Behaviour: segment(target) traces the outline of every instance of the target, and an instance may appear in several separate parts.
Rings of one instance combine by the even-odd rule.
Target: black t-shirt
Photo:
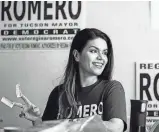
[[[100,80],[95,83],[91,85],[86,87],[76,86],[77,89],[79,89],[78,92],[78,100],[80,103],[77,114],[76,118],[82,118],[97,114],[101,115],[104,121],[107,121],[113,118],[118,118],[124,121],[124,130],[126,130],[127,126],[126,110],[125,93],[123,88],[120,82],[113,80],[115,81],[112,81]],[[57,119],[58,111],[58,105],[59,91],[59,87],[56,87],[51,93],[48,100],[42,119],[44,121],[49,120],[53,120]]]

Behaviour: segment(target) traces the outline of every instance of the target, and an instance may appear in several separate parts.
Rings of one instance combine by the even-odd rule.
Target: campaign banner
[[[136,62],[136,99],[143,100],[148,100],[147,108],[147,112],[146,123],[147,130],[150,130],[151,126],[157,121],[159,121],[159,61],[144,61],[140,62]]]
[[[85,2],[81,1],[1,1],[0,4],[0,50],[13,50],[26,49],[24,50],[31,49],[64,49],[69,48],[73,38],[76,33],[85,27]]]

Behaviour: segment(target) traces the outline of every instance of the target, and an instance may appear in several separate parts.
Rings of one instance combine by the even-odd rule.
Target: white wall
[[[115,56],[114,79],[120,80],[124,87],[126,93],[127,111],[128,115],[130,115],[130,99],[135,99],[135,62],[141,60],[158,60],[159,51],[158,53],[159,45],[159,36],[158,38],[159,31],[152,31],[150,28],[150,20],[149,3],[148,1],[136,2],[125,1],[123,2],[111,2],[107,1],[103,2],[97,2],[87,2],[86,9],[87,14],[86,21],[86,27],[91,27],[98,28],[102,30],[109,35],[112,41],[114,49]],[[48,95],[57,83],[56,78],[62,74],[63,68],[66,62],[68,54],[68,50],[54,50],[50,51],[36,51],[0,52],[0,97],[5,95],[13,100],[17,100],[15,96],[15,86],[17,82],[20,82],[22,89],[27,97],[38,106],[39,106],[42,112],[44,110]],[[18,112],[19,112],[17,108],[10,109],[2,104],[0,104],[0,117],[2,117],[6,125],[10,125],[9,124],[26,127],[30,125],[28,121],[18,118]],[[59,54],[60,58],[58,56]]]
[[[150,59],[150,60],[156,58],[157,60],[157,52],[150,53],[151,49],[153,51],[155,50],[157,45],[153,42],[154,43],[150,42],[153,40],[149,35],[154,37],[151,32],[150,30],[149,7],[149,3],[147,2],[134,2],[126,1],[128,2],[123,2],[119,1],[121,2],[91,2],[87,4],[89,11],[88,9],[87,22],[87,27],[94,27],[98,28],[102,30],[109,35],[111,39],[113,44],[115,57],[114,62],[115,60],[114,73],[114,78],[121,81],[125,89],[127,102],[127,106],[128,116],[130,112],[130,99],[134,99],[135,97],[135,67],[134,62],[141,60]]]
[[[58,78],[62,76],[62,75],[67,58],[68,54],[68,50],[55,50],[51,51],[19,51],[21,52],[12,51],[8,52],[8,51],[0,53],[0,97],[5,96],[11,100],[23,103],[21,100],[16,98],[15,87],[16,83],[20,83],[22,91],[30,100],[32,102],[38,106],[39,107],[40,107],[42,114],[44,109],[49,95],[52,90],[58,83],[60,79]],[[18,116],[20,112],[19,108],[14,107],[11,109],[3,104],[1,102],[0,104],[0,116],[4,121],[3,125],[5,126],[10,125],[18,126],[27,127],[31,125],[29,121],[25,121],[24,119],[20,119]]]

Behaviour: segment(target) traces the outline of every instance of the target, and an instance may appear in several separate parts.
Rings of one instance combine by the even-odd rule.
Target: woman
[[[114,132],[120,132],[125,131],[127,126],[126,123],[126,112],[125,93],[123,88],[119,81],[111,80],[112,75],[113,63],[113,50],[111,41],[107,35],[101,31],[97,29],[90,29],[86,28],[86,29],[79,31],[74,38],[71,47],[69,55],[68,63],[65,72],[64,77],[60,85],[53,89],[49,97],[42,119],[44,121],[48,120],[63,119],[69,118],[70,119],[78,118],[82,118],[97,114],[101,115],[107,130]],[[34,118],[25,117],[26,118],[32,120]]]

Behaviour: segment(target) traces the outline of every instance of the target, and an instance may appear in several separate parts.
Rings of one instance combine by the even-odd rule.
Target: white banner
[[[147,129],[150,129],[153,124],[157,121],[159,121],[159,82],[159,61],[151,62],[153,61],[143,61],[141,62],[136,62],[136,99],[143,100],[148,100],[147,111],[147,116],[146,121]]]
[[[73,38],[76,33],[84,27],[85,21],[85,5],[84,7],[85,2],[79,1],[0,1],[0,30],[1,34],[0,39],[0,50],[28,49],[46,49],[69,48]]]

